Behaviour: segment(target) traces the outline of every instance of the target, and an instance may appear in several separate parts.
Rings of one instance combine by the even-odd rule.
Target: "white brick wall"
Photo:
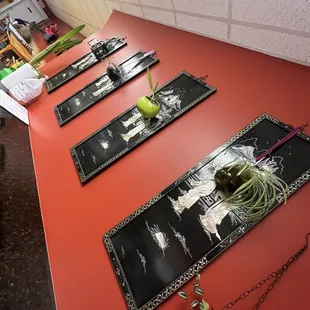
[[[242,26],[240,25],[232,25],[231,32],[231,37],[232,41],[236,42],[243,45],[276,55],[280,54],[285,57],[302,60],[300,61],[304,62],[308,62],[310,65],[310,38],[303,37],[289,34],[282,33],[278,33],[273,31]]]
[[[310,0],[239,0],[234,2],[232,9],[232,18],[243,21],[252,22],[263,25],[267,25],[299,30],[304,31],[310,31]]]
[[[186,12],[213,16],[222,17],[227,17],[228,13],[228,0],[175,0],[173,1],[175,10],[178,10]],[[154,3],[157,2],[153,0],[152,2]]]
[[[105,3],[108,9],[109,13],[110,15],[114,9],[115,10],[121,11],[121,8],[119,3],[118,2],[110,1],[105,1]]]
[[[182,29],[196,33],[205,35],[210,37],[219,38],[226,38],[227,30],[227,24],[223,22],[212,20],[207,19],[199,17],[190,16],[190,15],[176,13],[176,16],[177,26]]]
[[[46,0],[54,14],[72,26],[83,23],[87,24],[83,34],[87,36],[102,28],[113,10],[117,10],[132,15],[196,33],[255,50],[278,57],[310,66],[310,0]]]
[[[142,10],[143,18],[217,39],[240,46],[310,66],[310,0],[198,0],[139,0],[133,5]],[[112,0],[113,2],[122,4],[137,0]],[[128,14],[133,14],[123,6],[122,11]]]
[[[122,11],[126,12],[128,14],[133,15],[139,17],[143,17],[143,15],[142,8],[140,6],[136,6],[131,4],[126,3],[122,3],[121,6]],[[130,0],[132,1],[134,0]]]
[[[152,20],[163,24],[176,26],[175,25],[175,16],[173,12],[168,11],[164,11],[156,9],[150,8],[143,8],[144,18]]]
[[[171,0],[157,0],[156,3],[156,7],[164,8],[169,9],[173,9],[173,6]],[[140,3],[143,5],[147,5],[154,6],[154,1],[152,0],[140,0]]]

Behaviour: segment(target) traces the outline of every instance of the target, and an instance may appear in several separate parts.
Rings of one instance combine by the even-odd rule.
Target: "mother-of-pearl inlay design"
[[[145,276],[147,272],[146,265],[146,260],[144,256],[140,253],[138,249],[136,249],[137,253],[138,254],[141,261],[142,266],[143,266],[144,274]]]
[[[169,246],[169,242],[168,238],[165,233],[161,231],[158,225],[153,225],[153,227],[149,227],[147,220],[145,220],[146,225],[153,239],[157,244],[160,249],[161,249],[163,253],[163,258],[165,255],[165,251]]]
[[[185,254],[188,254],[192,259],[192,256],[190,250],[187,246],[186,244],[186,240],[185,236],[181,235],[180,233],[175,230],[175,228],[170,225],[170,222],[169,225],[175,236],[181,244],[183,248]]]
[[[183,194],[179,196],[177,200],[175,200],[172,198],[168,196],[168,197],[171,202],[174,209],[180,214],[185,210],[183,209],[188,209],[192,207],[201,197],[204,197],[209,195],[215,190],[216,186],[214,180],[198,181],[190,179],[190,185],[194,188],[192,188],[187,191],[183,191]]]

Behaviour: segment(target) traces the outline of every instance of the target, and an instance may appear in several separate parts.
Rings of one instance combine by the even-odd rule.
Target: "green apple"
[[[137,108],[144,118],[149,119],[156,117],[160,110],[160,104],[156,103],[153,103],[148,97],[144,96],[139,98],[136,104]]]

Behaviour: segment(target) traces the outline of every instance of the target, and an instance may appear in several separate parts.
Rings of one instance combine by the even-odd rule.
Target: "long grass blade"
[[[86,25],[81,25],[73,29],[66,34],[50,45],[45,49],[39,53],[33,58],[29,61],[29,64],[33,66],[40,62],[41,61],[48,55],[53,52],[54,52],[55,48],[62,44],[81,31],[85,26]]]
[[[57,52],[62,50],[69,49],[75,46],[76,45],[80,44],[83,41],[81,40],[69,40],[64,43],[63,43],[55,48],[54,51],[55,52]]]
[[[153,85],[152,76],[149,68],[147,66],[147,75],[149,83],[150,89],[151,87],[152,92],[154,92],[153,89]]]

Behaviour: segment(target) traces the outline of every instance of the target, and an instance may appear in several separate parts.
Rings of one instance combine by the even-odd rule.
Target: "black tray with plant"
[[[181,286],[192,278],[279,206],[287,200],[286,208],[291,208],[289,197],[310,180],[310,137],[302,132],[305,126],[294,128],[267,114],[262,114],[225,143],[208,155],[195,166],[105,234],[103,240],[129,309],[151,310],[155,308],[176,291],[182,290]],[[294,260],[304,253],[308,243],[280,271],[271,275],[264,283],[270,278],[273,285]],[[196,290],[196,299],[189,304],[192,308],[208,309],[208,305],[198,298],[203,292]],[[180,294],[185,300],[188,295]],[[224,309],[230,309],[232,302]]]

